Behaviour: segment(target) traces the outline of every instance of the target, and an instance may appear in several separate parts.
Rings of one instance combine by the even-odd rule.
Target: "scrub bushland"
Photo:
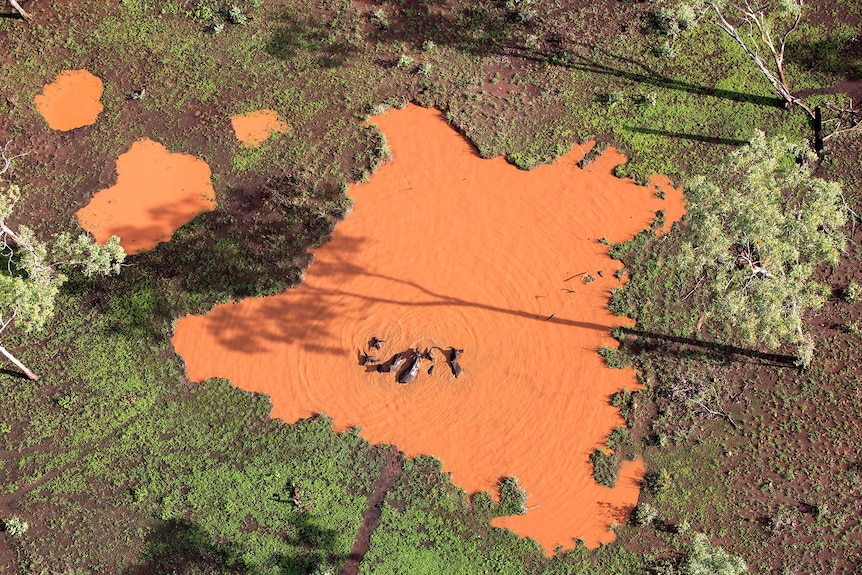
[[[24,381],[11,371],[0,373],[0,512],[3,568],[15,574],[55,569],[130,572],[303,573],[337,571],[349,556],[388,451],[366,443],[355,431],[335,435],[324,414],[289,425],[269,419],[269,402],[216,380],[190,385],[168,341],[176,317],[228,300],[274,293],[300,283],[312,247],[321,244],[350,209],[343,187],[368,177],[388,154],[379,132],[362,124],[370,113],[409,101],[438,106],[484,158],[502,154],[519,167],[532,168],[589,139],[618,147],[631,158],[617,173],[642,179],[658,171],[680,183],[749,141],[755,128],[793,139],[811,137],[805,116],[785,109],[733,39],[705,23],[669,34],[656,24],[656,10],[677,10],[676,3],[453,0],[442,4],[394,2],[370,8],[341,0],[237,2],[127,0],[87,5],[48,0],[28,6],[32,24],[0,18],[6,63],[0,76],[0,134],[29,154],[8,173],[24,191],[15,215],[39,234],[78,230],[74,214],[98,190],[114,184],[114,160],[141,136],[208,160],[219,206],[182,227],[169,243],[133,257],[118,279],[70,277],[58,298],[58,313],[39,336],[8,331],[8,346],[44,375],[39,382]],[[639,505],[654,518],[616,526],[617,542],[590,551],[578,543],[548,559],[535,543],[489,525],[501,506],[486,492],[470,496],[453,486],[432,457],[408,458],[379,506],[380,522],[360,563],[361,573],[629,573],[689,571],[716,557],[738,572],[738,555],[753,572],[778,573],[789,564],[817,573],[850,570],[862,560],[856,502],[862,482],[858,454],[860,321],[858,298],[830,297],[819,311],[804,316],[816,349],[809,368],[799,371],[789,350],[752,348],[729,326],[697,327],[710,299],[674,263],[683,238],[677,228],[661,237],[649,230],[611,252],[624,261],[630,281],[613,296],[612,309],[637,319],[637,326],[616,331],[621,351],[605,354],[611,363],[634,362],[644,388],[614,396],[629,429],[613,433],[614,455],[643,457],[649,469]],[[811,105],[831,103],[837,83],[858,78],[859,61],[854,52],[862,19],[857,2],[810,2],[784,64],[797,92],[808,91]],[[104,80],[104,111],[94,125],[66,133],[51,132],[30,102],[63,69],[86,68]],[[858,135],[831,139],[814,175],[842,181],[846,200],[857,213],[862,187]],[[229,116],[264,108],[277,109],[293,128],[253,149],[243,148],[230,132]],[[838,264],[817,268],[815,277],[838,294],[853,294],[859,281],[862,231],[851,223],[848,249]]]

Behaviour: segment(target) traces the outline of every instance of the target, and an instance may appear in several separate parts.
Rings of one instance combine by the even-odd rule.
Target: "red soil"
[[[84,69],[80,70],[68,70],[59,74],[55,81],[45,86],[42,93],[38,94],[34,97],[34,102],[38,111],[45,119],[51,129],[65,131],[93,124],[103,109],[100,99],[103,92],[102,80]]]
[[[172,153],[159,143],[144,138],[135,142],[128,151],[117,158],[117,183],[113,187],[102,190],[84,207],[76,213],[82,227],[91,232],[98,242],[104,243],[111,235],[118,235],[127,254],[152,248],[160,242],[169,240],[173,232],[202,212],[215,209],[215,193],[210,181],[211,171],[206,162],[188,154]]]
[[[274,132],[284,132],[290,129],[286,123],[279,119],[277,112],[267,109],[265,109],[243,115],[238,115],[231,118],[232,126],[238,139],[247,147],[257,147]]]
[[[575,165],[583,156],[578,148],[554,162],[526,173],[500,159],[484,160],[450,127],[438,111],[411,106],[374,119],[389,141],[394,156],[367,183],[353,186],[354,212],[336,229],[331,242],[317,250],[303,285],[282,295],[218,306],[206,316],[189,316],[179,321],[173,342],[194,381],[221,375],[243,389],[270,394],[274,416],[290,422],[321,412],[333,417],[338,431],[358,424],[371,443],[393,443],[410,455],[433,454],[442,460],[454,483],[469,491],[494,490],[500,476],[515,475],[529,494],[527,515],[495,520],[494,524],[536,539],[550,554],[558,544],[570,548],[579,536],[591,547],[614,539],[608,526],[624,521],[637,500],[643,467],[639,461],[625,464],[615,490],[594,482],[588,457],[623,420],[608,398],[619,389],[637,387],[633,369],[607,369],[596,348],[615,345],[609,329],[630,322],[605,309],[619,263],[610,259],[600,237],[618,243],[649,225],[658,209],[677,215],[682,193],[662,183],[667,200],[657,199],[655,189],[612,177],[611,170],[625,158],[610,149],[583,171]],[[358,351],[367,351],[384,360],[396,352],[428,346],[464,348],[461,377],[455,380],[437,349],[433,376],[426,373],[427,360],[413,383],[399,386],[394,377],[359,365]],[[381,351],[368,350],[371,335],[386,340]],[[596,279],[584,284],[584,272]]]

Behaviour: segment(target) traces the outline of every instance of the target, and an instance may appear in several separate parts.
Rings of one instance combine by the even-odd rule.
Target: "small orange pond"
[[[231,120],[234,131],[237,137],[245,146],[249,148],[258,146],[271,135],[276,132],[285,132],[290,129],[288,125],[279,118],[277,112],[268,109],[264,109],[247,114],[232,116]]]
[[[591,547],[613,539],[610,524],[623,522],[637,499],[643,468],[639,461],[625,464],[615,490],[594,482],[588,457],[623,420],[608,398],[623,387],[636,388],[635,371],[608,369],[596,349],[615,344],[609,330],[629,322],[606,311],[610,290],[620,284],[613,274],[622,264],[610,259],[600,237],[619,243],[650,224],[657,210],[668,210],[668,222],[681,216],[681,194],[662,179],[655,180],[667,199],[657,199],[655,186],[641,187],[610,174],[624,158],[610,149],[583,171],[575,165],[583,155],[578,147],[552,164],[521,172],[501,158],[485,160],[435,110],[412,106],[372,119],[387,136],[394,157],[366,183],[351,187],[355,210],[335,230],[332,241],[317,250],[303,285],[282,295],[217,306],[210,314],[180,319],[173,342],[194,381],[221,375],[243,389],[271,395],[274,416],[290,422],[321,412],[333,417],[337,431],[358,425],[372,443],[393,443],[409,455],[432,454],[442,460],[454,483],[468,491],[491,490],[501,476],[516,476],[529,493],[527,514],[494,520],[494,524],[536,539],[550,555],[558,544],[568,548],[580,537]],[[413,383],[399,386],[393,373],[379,373],[358,363],[372,336],[385,340],[380,351],[369,350],[381,359],[414,347],[464,348],[459,360],[464,372],[455,380],[438,348],[433,375],[426,374],[427,360]],[[596,279],[584,284],[584,272]]]
[[[103,92],[103,85],[101,79],[86,70],[67,70],[59,74],[55,81],[45,86],[42,93],[38,94],[34,97],[34,102],[38,112],[44,117],[51,129],[62,131],[67,131],[80,127],[93,124],[103,109],[100,99]]]
[[[211,183],[211,171],[206,162],[189,154],[173,153],[159,143],[146,138],[133,143],[128,152],[121,154],[117,160],[117,182],[113,187],[102,190],[84,207],[76,213],[82,227],[91,232],[98,242],[104,243],[112,235],[119,236],[126,253],[133,253],[152,248],[160,242],[169,240],[173,232],[202,212],[215,209],[215,193]]]

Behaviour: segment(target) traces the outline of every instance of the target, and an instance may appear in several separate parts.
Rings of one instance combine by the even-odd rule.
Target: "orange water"
[[[59,74],[55,81],[45,86],[42,93],[38,94],[34,97],[34,102],[38,112],[45,118],[50,128],[55,130],[66,131],[79,127],[93,124],[103,109],[100,99],[103,92],[103,85],[101,80],[86,70],[67,70]]]
[[[284,132],[290,129],[288,125],[279,118],[276,111],[265,109],[243,115],[238,115],[231,118],[232,126],[237,137],[246,147],[257,147],[273,133],[278,132]]]
[[[338,431],[358,424],[371,443],[393,443],[409,455],[433,454],[442,460],[454,483],[469,491],[492,490],[501,476],[515,475],[529,494],[527,515],[494,520],[494,524],[536,539],[550,554],[558,544],[570,548],[578,537],[591,547],[614,539],[608,526],[624,521],[637,499],[643,467],[639,461],[624,465],[615,490],[594,482],[588,457],[623,420],[608,399],[622,387],[636,388],[633,370],[608,369],[595,349],[615,345],[609,329],[631,322],[610,313],[606,308],[619,263],[610,259],[600,237],[619,243],[650,224],[657,209],[674,213],[682,195],[662,181],[667,200],[658,200],[655,189],[612,177],[611,170],[625,158],[610,149],[583,171],[575,165],[583,155],[578,148],[553,163],[528,172],[516,169],[501,158],[484,161],[436,110],[411,106],[373,119],[388,138],[394,156],[367,183],[351,187],[355,210],[336,228],[332,241],[317,250],[303,285],[282,295],[218,306],[208,315],[180,319],[173,342],[194,381],[221,375],[243,389],[270,394],[274,416],[292,422],[322,411],[333,418]],[[455,380],[437,349],[434,375],[426,374],[427,361],[412,384],[398,385],[393,374],[381,374],[359,365],[358,353],[367,351],[372,335],[384,340],[382,351],[369,350],[382,359],[409,348],[458,346],[463,374]],[[596,279],[584,284],[584,272]]]
[[[127,254],[152,248],[160,242],[169,240],[173,232],[202,212],[215,209],[215,193],[210,181],[211,171],[206,162],[189,154],[173,153],[157,142],[145,138],[133,143],[129,151],[117,158],[117,182],[113,187],[102,190],[84,207],[76,213],[82,227],[91,232],[98,242],[104,243],[111,235],[118,235]]]

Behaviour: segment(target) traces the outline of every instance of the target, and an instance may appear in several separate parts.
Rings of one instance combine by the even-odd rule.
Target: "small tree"
[[[55,300],[67,277],[58,270],[64,267],[78,267],[86,275],[118,273],[126,255],[116,236],[111,237],[103,247],[84,233],[74,239],[66,232],[54,235],[51,242],[44,242],[38,239],[32,230],[22,224],[15,232],[7,222],[20,196],[20,188],[13,184],[4,186],[0,182],[0,252],[6,257],[6,267],[0,274],[0,334],[13,323],[25,333],[38,331],[53,317]],[[39,378],[1,345],[0,352],[34,381]],[[7,172],[13,159],[20,156],[9,157],[6,152],[8,144],[1,149],[3,165],[0,169],[0,175]]]
[[[678,264],[700,277],[712,296],[707,315],[738,328],[749,345],[763,344],[773,349],[786,342],[800,346],[800,350],[813,349],[802,320],[805,311],[822,305],[830,293],[829,287],[812,279],[815,269],[822,263],[837,264],[845,245],[845,237],[842,231],[848,216],[839,184],[813,177],[807,163],[815,157],[804,145],[792,143],[783,138],[767,138],[758,131],[748,145],[731,154],[719,168],[715,180],[700,176],[687,182],[685,192],[688,199],[685,237],[677,257]]]

